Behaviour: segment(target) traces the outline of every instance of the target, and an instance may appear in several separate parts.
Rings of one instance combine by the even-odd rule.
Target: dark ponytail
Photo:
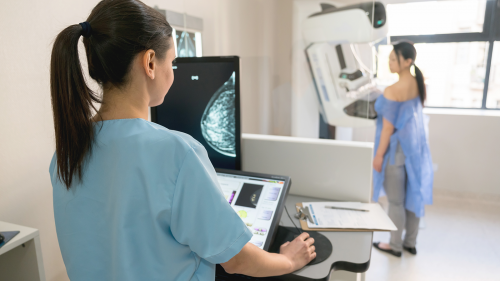
[[[401,41],[394,44],[393,47],[397,57],[399,63],[399,57],[401,56],[405,59],[411,59],[415,70],[415,76],[417,83],[419,94],[420,99],[423,106],[426,99],[426,91],[423,74],[420,70],[414,63],[417,55],[416,50],[413,43],[409,41]]]
[[[424,101],[426,100],[426,89],[423,75],[419,68],[415,65],[414,66],[415,72],[415,76],[417,83],[418,87],[419,95],[422,105],[424,105]]]
[[[91,152],[94,135],[91,118],[94,108],[92,102],[100,102],[98,96],[88,88],[86,84],[79,58],[78,51],[78,42],[83,28],[77,24],[68,27],[61,32],[57,37],[53,47],[51,59],[51,82],[50,84],[56,141],[56,149],[58,174],[63,183],[69,188],[72,182],[72,177],[75,173],[80,179],[82,176],[82,168],[84,156]]]
[[[137,54],[145,50],[153,49],[158,59],[163,59],[167,51],[171,46],[170,41],[172,29],[163,15],[137,0],[102,0],[92,11],[85,23],[72,25],[63,30],[56,38],[52,50],[50,70],[51,72],[50,83],[56,145],[57,169],[58,177],[69,190],[74,181],[74,177],[81,181],[83,175],[85,160],[91,155],[95,134],[92,116],[97,111],[93,103],[101,103],[100,97],[87,86],[82,70],[78,52],[78,43],[82,33],[86,36],[83,40],[87,56],[90,77],[98,82],[102,88],[121,87],[127,83],[127,75],[131,67],[131,63]]]

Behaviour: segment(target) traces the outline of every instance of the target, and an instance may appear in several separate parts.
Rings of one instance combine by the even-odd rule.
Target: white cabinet
[[[0,232],[9,231],[21,231],[17,235],[6,244],[0,248],[0,280],[5,281],[46,281],[39,236],[39,231],[36,229],[4,222],[0,222]]]

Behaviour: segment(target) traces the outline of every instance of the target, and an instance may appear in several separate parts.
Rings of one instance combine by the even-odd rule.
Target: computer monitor
[[[247,226],[253,235],[250,241],[251,243],[264,250],[268,251],[276,236],[279,223],[291,183],[290,177],[239,171],[220,169],[216,169],[219,184],[226,199],[231,206]]]
[[[230,57],[199,57],[177,58],[173,66],[174,70],[174,82],[161,105],[151,108],[151,115],[152,121],[172,130],[183,132],[189,134],[204,146],[214,167],[219,168],[237,170],[241,170],[241,147],[240,104],[240,84],[239,57],[234,56]]]

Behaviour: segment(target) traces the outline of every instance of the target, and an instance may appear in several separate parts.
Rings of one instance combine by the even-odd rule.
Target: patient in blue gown
[[[373,201],[377,202],[380,195],[386,194],[389,202],[389,216],[399,230],[391,232],[390,244],[377,242],[373,245],[378,249],[398,257],[402,256],[402,249],[406,250],[412,254],[416,254],[416,240],[418,232],[420,218],[424,215],[424,205],[432,203],[433,170],[431,156],[425,131],[425,117],[422,110],[426,95],[425,87],[422,73],[415,64],[416,50],[411,42],[401,42],[394,45],[394,49],[391,53],[389,64],[391,72],[398,73],[400,81],[386,88],[384,95],[379,97],[375,104],[375,109],[378,115],[375,144],[375,153],[373,165],[375,171],[373,176],[374,184]],[[403,229],[407,230],[403,241],[402,237]],[[415,78],[411,73],[411,66],[415,71]]]

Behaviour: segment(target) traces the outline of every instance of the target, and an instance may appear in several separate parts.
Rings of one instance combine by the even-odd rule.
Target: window
[[[496,109],[500,109],[500,42],[496,41],[493,50],[489,79],[489,83],[487,95],[487,100],[486,104],[487,108]]]
[[[417,58],[415,63],[422,71],[426,80],[427,94],[426,106],[439,107],[500,109],[500,0],[449,0],[445,1],[428,1],[387,5],[390,42],[409,40],[415,43],[417,51]],[[389,53],[393,50],[391,45],[378,45],[377,78],[382,85],[388,85],[397,81],[397,76],[390,74],[387,66]]]
[[[481,108],[482,104],[488,47],[488,42],[461,42],[459,43],[436,43],[430,44],[424,43],[414,44],[418,54],[415,64],[421,69],[425,76],[427,91],[427,106],[442,107],[460,107]]]
[[[400,35],[413,35],[436,34],[458,33],[471,32],[482,32],[484,23],[486,0],[470,0],[458,1],[436,1],[398,4],[389,4],[387,7],[388,18],[390,19],[389,32],[389,36]]]

